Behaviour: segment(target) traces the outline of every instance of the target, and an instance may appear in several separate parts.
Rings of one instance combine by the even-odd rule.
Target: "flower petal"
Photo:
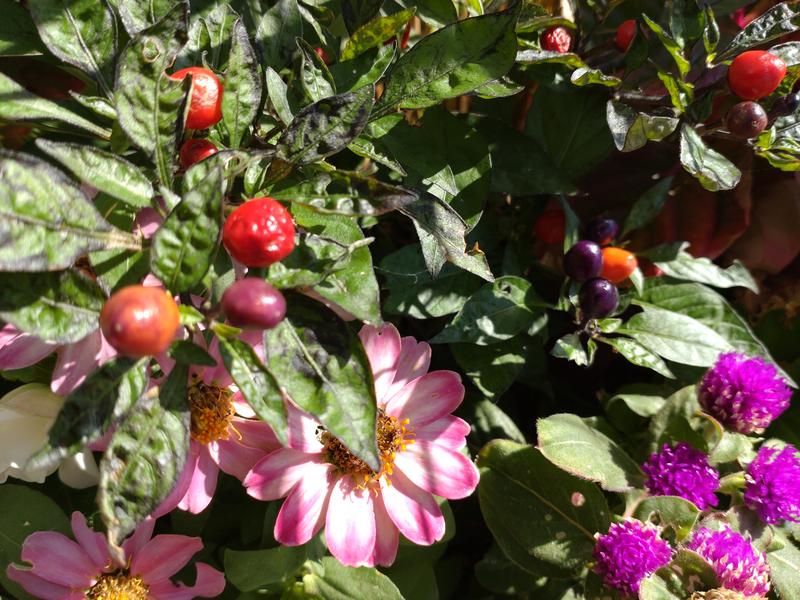
[[[356,487],[350,477],[341,477],[335,484],[331,493],[327,514],[325,529],[325,536],[329,551],[344,565],[353,567],[364,566],[374,566],[374,556],[376,541],[376,527],[372,493],[369,489]]]
[[[395,561],[399,543],[399,532],[397,528],[390,518],[381,496],[375,498],[373,504],[375,513],[376,529],[376,535],[374,552],[373,557],[376,565],[389,566]]]
[[[249,495],[260,500],[272,500],[284,497],[288,494],[298,481],[304,478],[312,478],[318,476],[319,465],[324,465],[321,456],[297,451],[290,448],[281,448],[266,456],[255,465],[243,481]]]
[[[180,501],[178,507],[193,514],[198,514],[204,511],[211,502],[217,483],[219,472],[219,468],[211,456],[207,446],[200,444],[195,444],[198,454],[197,462],[186,493]]]
[[[374,378],[376,395],[379,407],[383,405],[387,399],[386,395],[394,380],[401,348],[401,344],[399,332],[392,324],[387,322],[379,327],[366,325],[358,332],[370,363]]]
[[[98,573],[107,569],[111,564],[111,555],[104,535],[89,528],[86,522],[84,515],[80,512],[74,511],[71,516],[71,526],[73,534],[77,542],[83,549],[96,568]]]
[[[458,374],[452,371],[439,370],[428,373],[409,382],[387,402],[385,409],[387,414],[400,418],[409,418],[413,427],[429,423],[449,414],[460,405],[464,396],[464,387]]]
[[[141,576],[145,583],[150,584],[171,577],[185,566],[195,554],[203,548],[203,541],[199,538],[173,534],[162,534],[154,537],[136,554],[132,556],[130,569],[131,574]]]
[[[176,484],[173,489],[164,501],[156,508],[152,514],[152,518],[158,518],[172,512],[179,504],[187,494],[199,461],[199,454],[198,443],[191,441],[190,448],[185,464]]]
[[[32,565],[31,572],[35,575],[52,583],[78,589],[86,589],[95,583],[101,571],[93,562],[81,546],[60,533],[40,531],[30,534],[24,541],[21,554],[22,559]]]
[[[245,419],[234,417],[233,422],[235,429],[234,435],[238,434],[240,444],[253,448],[261,450],[262,454],[270,452],[282,447],[270,426],[266,423],[262,421],[253,419]]]
[[[58,470],[59,479],[66,485],[75,489],[85,489],[99,484],[99,470],[97,464],[91,451],[87,449],[83,449],[78,453],[63,460]]]
[[[253,467],[264,455],[263,451],[245,446],[231,439],[225,440],[220,439],[207,445],[208,451],[211,457],[223,472],[233,476],[242,481],[248,473]]]
[[[390,484],[383,486],[381,492],[386,509],[392,521],[406,538],[417,544],[424,545],[429,545],[441,539],[445,532],[445,520],[438,504],[431,494],[414,485],[402,472],[396,470],[392,476]]]
[[[435,495],[449,499],[459,499],[470,495],[477,486],[479,477],[477,469],[471,460],[460,453],[424,440],[419,440],[415,443],[407,446],[406,451],[396,453],[395,466],[403,472],[414,484]]]
[[[53,352],[59,346],[54,343],[43,341],[33,335],[19,331],[13,325],[7,324],[0,328],[0,370],[10,370],[23,368],[35,364]]]
[[[295,546],[305,544],[318,532],[322,525],[332,485],[331,478],[332,465],[322,463],[311,466],[311,464],[306,465],[307,471],[290,492],[283,504],[278,515],[274,531],[275,539],[284,545]]]
[[[61,346],[58,351],[58,355],[51,382],[51,388],[56,394],[67,395],[77,388],[85,379],[92,372],[103,362],[108,359],[103,351],[103,340],[100,331],[96,330],[77,342]]]
[[[151,540],[156,520],[154,517],[148,517],[138,525],[134,533],[128,538],[124,542],[122,546],[125,553],[126,557],[131,557],[137,555],[146,545]]]
[[[12,564],[7,568],[6,573],[9,579],[19,584],[31,595],[42,600],[84,600],[84,591],[72,590],[68,587],[55,584],[39,577],[32,573],[30,569],[24,569]]]
[[[168,580],[161,581],[148,587],[151,600],[191,600],[198,597],[211,598],[219,596],[225,588],[225,579],[222,573],[204,563],[196,563],[197,575],[195,585],[187,586],[183,584],[175,584]]]
[[[302,452],[313,453],[321,452],[323,447],[317,437],[317,429],[321,424],[309,414],[299,408],[290,401],[286,401],[285,404],[287,409],[288,423],[289,428],[288,433],[288,443],[289,447]]]
[[[461,419],[452,415],[446,415],[437,420],[421,426],[412,426],[416,439],[426,440],[456,451],[461,450],[466,444],[466,437],[470,432],[470,425]]]
[[[387,393],[386,399],[390,398],[394,395],[407,383],[427,373],[430,364],[431,354],[431,348],[429,344],[425,342],[419,342],[412,337],[408,336],[401,339],[401,348],[395,376],[390,389]]]

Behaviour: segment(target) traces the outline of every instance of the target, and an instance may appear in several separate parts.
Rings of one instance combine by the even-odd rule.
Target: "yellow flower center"
[[[376,438],[381,460],[381,469],[377,472],[373,471],[364,461],[353,454],[340,440],[321,428],[319,438],[324,447],[325,460],[335,466],[340,473],[350,475],[356,484],[363,487],[372,482],[378,481],[383,475],[390,476],[393,472],[394,460],[397,453],[405,450],[407,446],[414,443],[414,435],[407,418],[400,422],[396,417],[386,415],[383,410],[378,409],[376,432]]]
[[[95,585],[90,588],[84,597],[88,600],[148,600],[149,596],[149,589],[140,576],[131,575],[126,571],[119,571],[115,573],[103,574]]]
[[[191,438],[203,444],[207,444],[212,441],[229,438],[231,422],[235,412],[231,399],[233,393],[227,389],[208,385],[196,377],[188,389],[191,421]]]

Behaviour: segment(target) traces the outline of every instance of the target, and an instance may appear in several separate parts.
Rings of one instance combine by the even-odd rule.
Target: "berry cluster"
[[[182,80],[188,76],[192,77],[192,90],[185,125],[187,129],[198,130],[206,129],[218,123],[222,118],[222,107],[223,86],[215,74],[208,69],[201,67],[189,67],[179,70],[169,76],[173,79]],[[201,138],[188,138],[180,149],[179,158],[181,166],[185,169],[202,160],[218,152],[217,146],[209,140]]]
[[[629,277],[637,267],[636,257],[630,252],[624,249],[610,245],[619,233],[619,225],[613,219],[603,218],[596,218],[589,223],[584,233],[584,238],[573,245],[565,255],[563,264],[565,273],[573,280],[582,284],[579,293],[579,306],[585,318],[601,318],[612,314],[619,304],[619,295],[616,285]]]

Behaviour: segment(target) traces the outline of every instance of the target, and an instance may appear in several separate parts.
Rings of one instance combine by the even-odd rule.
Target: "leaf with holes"
[[[786,2],[782,2],[768,10],[752,21],[735,35],[727,47],[718,54],[717,61],[727,60],[754,46],[759,46],[767,42],[798,30],[800,26],[800,10]]]

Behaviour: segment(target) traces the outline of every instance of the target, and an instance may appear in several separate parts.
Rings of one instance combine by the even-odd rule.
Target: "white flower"
[[[74,488],[85,488],[97,484],[99,477],[97,466],[90,451],[85,449],[80,453],[63,461],[60,465],[56,462],[52,464],[34,469],[25,467],[29,458],[40,449],[47,439],[47,434],[64,402],[64,398],[53,393],[48,386],[36,383],[21,386],[0,398],[0,483],[4,483],[9,476],[29,482],[43,483],[46,477],[58,469],[62,482]]]

